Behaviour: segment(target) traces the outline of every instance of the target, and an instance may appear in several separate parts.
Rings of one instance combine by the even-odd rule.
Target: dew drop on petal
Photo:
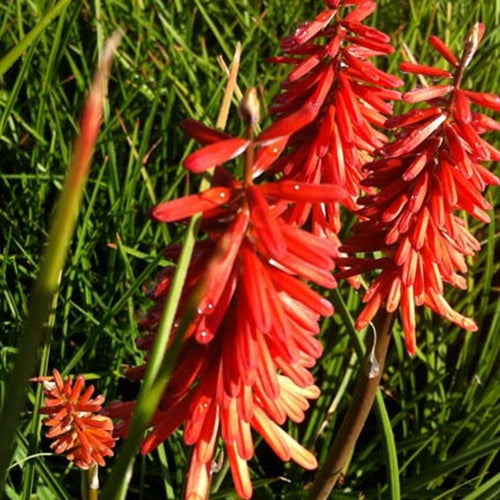
[[[294,37],[298,39],[303,38],[306,34],[306,29],[300,27],[298,28],[297,28],[295,32]]]
[[[206,309],[210,311],[211,310],[213,309],[214,305],[212,303],[208,303],[206,307]]]
[[[296,184],[295,186],[294,184],[294,190],[297,191],[300,189],[300,186]]]

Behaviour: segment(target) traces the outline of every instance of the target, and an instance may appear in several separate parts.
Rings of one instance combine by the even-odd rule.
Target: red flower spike
[[[279,61],[295,65],[282,87],[285,91],[276,97],[269,110],[278,118],[258,139],[265,142],[277,138],[286,139],[289,152],[272,167],[272,173],[284,172],[284,179],[311,184],[333,184],[345,189],[349,195],[339,201],[350,210],[358,208],[354,202],[360,191],[360,182],[363,177],[362,166],[376,150],[387,142],[386,136],[376,130],[373,126],[383,126],[387,114],[392,113],[392,105],[388,101],[400,98],[400,93],[390,90],[404,83],[397,77],[388,75],[374,66],[368,59],[394,51],[389,44],[390,39],[386,34],[361,23],[375,10],[375,2],[338,0],[327,2],[329,8],[313,21],[300,26],[295,34],[282,40],[282,47],[288,57]],[[338,201],[323,200],[325,217],[314,216],[316,230],[335,239],[341,225]],[[287,216],[287,221],[302,225],[312,216],[312,206],[300,202]]]
[[[466,38],[464,51],[460,62],[438,37],[431,37],[431,43],[455,68],[452,74],[413,63],[403,63],[402,69],[429,76],[453,77],[453,84],[413,90],[404,94],[403,99],[409,103],[428,102],[428,108],[412,110],[404,115],[387,120],[386,127],[401,129],[394,142],[377,150],[379,159],[365,165],[368,175],[363,184],[380,191],[360,198],[357,202],[363,206],[358,215],[366,219],[354,228],[354,234],[339,250],[349,253],[382,251],[386,256],[380,259],[370,258],[338,258],[337,263],[346,267],[337,275],[345,277],[378,269],[383,270],[374,280],[363,299],[365,306],[356,323],[358,328],[365,328],[381,306],[391,312],[400,309],[408,353],[412,356],[416,350],[416,306],[425,305],[466,330],[476,331],[477,324],[453,310],[443,297],[443,282],[465,290],[466,280],[458,274],[467,272],[465,256],[474,255],[481,247],[468,231],[465,224],[454,212],[461,209],[486,224],[490,218],[486,211],[492,208],[482,194],[487,185],[500,185],[500,180],[479,162],[500,159],[500,153],[480,136],[488,130],[497,129],[494,121],[487,127],[476,126],[483,119],[470,106],[479,104],[495,109],[500,98],[492,94],[480,93],[460,89],[463,72],[477,48],[483,32],[483,25],[475,25]]]
[[[287,220],[298,204],[317,205],[347,198],[350,194],[342,187],[288,179],[255,184],[253,179],[266,169],[273,171],[276,167],[275,160],[287,144],[288,138],[270,138],[264,142],[225,137],[209,128],[188,122],[190,133],[206,145],[188,157],[184,166],[198,172],[234,157],[246,150],[244,180],[238,181],[224,168],[215,168],[211,188],[202,193],[163,203],[153,209],[153,217],[162,221],[180,220],[198,212],[203,214],[201,228],[208,237],[196,244],[181,296],[173,336],[194,291],[200,296],[196,309],[196,316],[187,330],[177,365],[151,424],[152,430],[143,443],[142,452],[148,454],[183,424],[185,444],[194,445],[187,487],[187,497],[206,498],[210,486],[211,466],[217,442],[221,438],[229,456],[231,471],[237,492],[242,498],[250,498],[252,491],[247,462],[254,454],[251,428],[276,441],[270,445],[283,460],[292,459],[308,469],[317,465],[313,456],[279,428],[289,418],[298,423],[304,418],[309,399],[319,397],[310,370],[322,352],[322,345],[315,337],[319,332],[319,315],[332,315],[332,306],[302,280],[307,279],[329,287],[337,285],[332,275],[337,246],[322,235],[311,234]],[[168,267],[160,273],[157,286],[149,294],[156,304],[140,322],[147,335],[138,343],[142,349],[150,350],[170,286],[173,269]],[[134,404],[124,403],[110,407],[109,414],[123,420],[117,424],[117,435],[124,436],[128,430]],[[309,105],[322,104],[326,87],[316,86],[309,97]],[[144,376],[145,367],[134,367],[127,374],[137,380]],[[181,249],[176,246],[165,251],[166,257],[176,260]]]
[[[113,430],[113,423],[109,418],[100,414],[104,400],[104,396],[91,397],[94,391],[94,387],[90,386],[81,394],[85,384],[85,377],[79,376],[75,379],[74,386],[69,379],[64,382],[59,372],[54,368],[52,377],[43,377],[44,390],[45,398],[45,406],[40,409],[40,413],[49,416],[42,422],[51,429],[46,433],[46,437],[54,440],[51,447],[56,454],[63,454],[79,468],[86,469],[93,465],[105,466],[104,457],[113,456],[115,441],[112,436]]]

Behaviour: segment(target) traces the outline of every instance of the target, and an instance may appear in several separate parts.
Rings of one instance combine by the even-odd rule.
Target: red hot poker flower
[[[281,214],[298,201],[316,204],[325,200],[335,201],[347,195],[341,187],[285,180],[254,184],[255,164],[264,165],[276,157],[277,140],[264,146],[250,139],[236,139],[189,120],[182,127],[206,145],[185,159],[185,167],[199,173],[245,153],[244,181],[237,180],[221,166],[216,168],[212,180],[212,187],[205,192],[160,204],[153,210],[152,217],[163,222],[177,221],[203,211],[202,227],[208,237],[196,245],[179,306],[179,320],[196,290],[202,290],[201,298],[196,304],[197,313],[186,334],[180,359],[151,425],[153,430],[143,443],[143,453],[152,451],[183,423],[185,443],[194,445],[186,494],[187,498],[207,498],[211,477],[211,467],[219,435],[224,443],[237,492],[242,498],[250,498],[252,491],[247,462],[253,455],[252,429],[260,433],[281,459],[294,461],[307,468],[316,468],[316,459],[280,428],[287,418],[300,423],[309,404],[308,400],[319,396],[310,371],[323,349],[316,336],[319,332],[319,317],[334,313],[331,304],[303,282],[301,277],[326,287],[334,287],[336,283],[331,274],[337,249],[331,241],[309,233],[284,219]],[[151,295],[156,304],[140,323],[149,333],[139,343],[143,349],[150,350],[171,281],[173,269],[167,269],[161,275]],[[118,403],[110,408],[109,415],[124,419],[117,427],[118,435],[126,434],[133,405]],[[144,366],[130,370],[129,376],[140,378],[144,373]],[[166,254],[175,260],[180,249],[171,247]]]
[[[258,258],[251,247],[245,243],[240,249],[231,278],[210,313],[200,314],[189,333],[175,371],[152,423],[153,429],[141,448],[144,454],[152,451],[183,423],[185,444],[194,445],[186,496],[197,493],[201,499],[206,497],[211,475],[211,466],[220,434],[230,461],[233,478],[238,494],[244,498],[250,498],[252,490],[246,462],[253,457],[252,429],[260,433],[280,458],[286,461],[291,459],[308,469],[316,467],[316,459],[279,427],[288,418],[300,423],[309,404],[307,399],[315,399],[319,394],[309,370],[323,351],[321,344],[315,337],[319,332],[318,320],[320,314],[329,315],[333,312],[331,305],[304,283]],[[187,279],[193,286],[208,272],[202,264],[214,261],[211,248],[198,248]],[[142,328],[155,332],[168,285],[160,281],[152,295],[159,304],[141,322]],[[110,416],[126,418],[117,428],[119,435],[126,433],[131,407],[118,404],[110,408]],[[141,347],[149,350],[152,343],[152,335],[144,338]],[[132,370],[130,376],[141,377],[145,367]],[[182,303],[188,299],[190,292],[189,288],[183,292]]]
[[[284,90],[274,101],[269,110],[277,117],[276,122],[260,134],[260,140],[267,141],[279,139],[289,146],[288,152],[273,165],[273,171],[283,171],[286,178],[313,183],[335,184],[345,188],[351,196],[342,202],[351,210],[357,209],[354,201],[359,194],[360,182],[363,177],[362,165],[368,161],[376,148],[380,148],[388,139],[372,125],[383,126],[386,115],[392,114],[392,106],[388,101],[400,98],[400,93],[392,89],[404,84],[401,80],[376,68],[369,59],[374,56],[391,54],[394,50],[387,35],[361,22],[375,10],[375,2],[339,0],[326,2],[328,9],[311,22],[299,26],[294,35],[282,39],[282,47],[286,55],[272,60],[291,64],[295,66],[282,86]],[[313,228],[317,233],[330,235],[335,241],[340,227],[338,203],[326,202],[324,210],[311,210],[311,206],[300,204],[287,216],[301,226],[312,213]]]
[[[48,416],[42,423],[51,429],[46,433],[46,437],[53,440],[51,447],[56,454],[63,454],[79,468],[86,469],[95,464],[101,466],[105,466],[104,457],[114,456],[112,449],[116,443],[112,436],[113,430],[113,422],[107,417],[99,415],[105,398],[101,395],[91,399],[95,387],[91,385],[83,392],[85,381],[84,376],[78,376],[73,384],[71,380],[64,381],[58,371],[53,369],[53,381],[48,378],[43,379],[45,398],[45,405],[39,412]]]
[[[464,71],[476,51],[484,31],[483,24],[477,24],[467,35],[463,56],[459,61],[446,45],[436,37],[431,37],[431,43],[454,68],[450,72],[403,62],[403,70],[431,76],[437,75],[453,79],[449,84],[413,90],[404,94],[403,99],[408,102],[427,102],[429,107],[411,110],[404,115],[388,119],[385,126],[400,129],[397,141],[379,150],[379,159],[365,165],[370,174],[362,184],[368,187],[378,188],[379,192],[360,199],[359,203],[363,205],[360,215],[367,219],[354,228],[355,233],[341,249],[347,253],[382,251],[387,256],[381,259],[362,259],[354,258],[338,259],[339,264],[352,266],[350,270],[338,274],[344,276],[381,268],[382,272],[373,282],[363,299],[366,305],[357,320],[358,328],[364,328],[384,302],[387,311],[395,311],[400,305],[408,352],[414,355],[416,348],[415,327],[415,306],[425,305],[468,331],[477,330],[475,322],[452,309],[443,296],[443,282],[465,290],[467,281],[459,274],[467,271],[465,256],[472,255],[480,249],[480,244],[468,231],[464,220],[454,213],[460,209],[486,224],[490,220],[487,211],[492,207],[481,194],[487,185],[500,185],[500,180],[483,166],[482,162],[500,160],[500,152],[481,137],[485,131],[500,129],[499,123],[472,109],[472,103],[499,110],[500,100],[496,95],[462,90],[460,86]]]

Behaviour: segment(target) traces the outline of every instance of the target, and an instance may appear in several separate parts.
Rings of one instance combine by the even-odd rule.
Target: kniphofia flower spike
[[[44,377],[43,382],[45,397],[45,405],[39,412],[48,416],[42,422],[50,428],[46,434],[47,438],[53,440],[51,447],[56,454],[63,454],[79,468],[86,469],[93,465],[105,466],[104,457],[113,456],[115,441],[112,436],[113,430],[113,422],[107,417],[99,414],[105,399],[101,394],[92,400],[95,386],[89,385],[82,394],[85,383],[85,377],[80,375],[72,383],[71,379],[63,380],[58,370],[53,369],[53,377]]]
[[[500,98],[494,95],[461,89],[463,75],[479,45],[485,28],[480,22],[468,32],[462,57],[458,59],[439,37],[431,36],[431,43],[452,67],[449,71],[411,63],[402,63],[403,70],[428,76],[448,78],[448,84],[414,89],[402,95],[407,103],[427,103],[426,107],[413,109],[401,116],[387,119],[386,127],[399,129],[397,140],[378,151],[378,159],[364,166],[370,174],[362,184],[379,191],[358,200],[363,207],[359,213],[366,220],[355,227],[354,234],[341,248],[347,253],[382,251],[386,256],[379,259],[346,258],[337,260],[339,264],[352,266],[350,270],[338,274],[344,276],[377,269],[383,269],[364,296],[365,307],[357,320],[357,328],[364,328],[384,302],[388,312],[400,307],[408,352],[414,355],[416,348],[416,330],[415,307],[424,305],[470,332],[477,329],[475,322],[454,310],[444,298],[444,282],[465,290],[467,282],[462,275],[467,271],[466,257],[480,251],[480,244],[469,231],[465,221],[456,212],[461,209],[485,224],[491,220],[487,212],[492,207],[481,194],[488,185],[500,185],[500,180],[482,164],[500,160],[500,152],[480,136],[486,132],[500,130],[500,123],[472,108],[474,104],[500,111]]]
[[[152,424],[153,429],[141,447],[144,453],[152,451],[184,422],[184,442],[194,446],[186,493],[187,498],[206,498],[210,485],[213,461],[220,436],[227,453],[236,490],[241,497],[248,498],[253,494],[247,463],[253,455],[252,429],[259,433],[282,460],[293,460],[308,469],[316,467],[316,459],[280,427],[288,418],[298,423],[304,419],[309,400],[320,395],[309,370],[322,352],[322,345],[316,338],[319,318],[334,313],[331,304],[310,288],[303,279],[331,288],[337,285],[331,274],[337,249],[332,242],[289,223],[282,215],[297,201],[313,204],[326,200],[336,201],[348,195],[342,188],[287,180],[257,183],[258,166],[273,161],[278,155],[273,142],[264,145],[252,139],[251,132],[255,119],[255,109],[243,110],[242,114],[249,119],[247,139],[234,138],[189,120],[182,128],[205,145],[184,160],[188,170],[202,172],[216,165],[211,188],[200,194],[162,203],[153,210],[152,217],[163,222],[172,222],[203,211],[202,228],[208,237],[198,242],[188,273],[179,308],[179,320],[188,307],[192,296],[201,296],[195,305],[197,313],[187,332],[182,353]],[[160,276],[151,296],[156,304],[140,323],[148,333],[139,343],[142,348],[150,350],[172,276],[172,268],[167,268]],[[132,405],[118,403],[110,408],[110,415],[124,419],[117,427],[119,434],[126,434]],[[244,154],[244,179],[238,181],[222,164]],[[178,257],[179,247],[170,247],[165,254],[174,260]],[[129,377],[143,377],[144,366],[129,371]]]
[[[392,106],[389,101],[400,98],[400,93],[394,89],[402,85],[402,80],[379,69],[369,60],[375,56],[388,55],[394,51],[386,34],[363,24],[364,19],[374,12],[376,6],[375,2],[348,0],[327,0],[327,9],[310,22],[300,25],[292,36],[285,37],[281,43],[285,56],[273,58],[275,62],[293,64],[294,68],[282,84],[283,92],[275,98],[270,110],[276,121],[259,136],[262,141],[280,140],[280,148],[287,146],[287,152],[272,167],[274,172],[281,171],[286,178],[304,182],[334,184],[347,190],[351,197],[344,199],[343,204],[353,211],[357,208],[355,201],[360,191],[360,182],[364,176],[362,165],[368,161],[375,150],[387,142],[386,136],[374,127],[382,127],[387,116],[392,114]],[[311,215],[314,234],[326,234],[338,243],[337,235],[340,229],[339,203],[325,201],[324,205],[297,204],[286,217],[302,225]]]

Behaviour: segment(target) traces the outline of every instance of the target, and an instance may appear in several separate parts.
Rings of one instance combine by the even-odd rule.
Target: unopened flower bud
[[[260,120],[260,106],[255,87],[249,87],[246,91],[242,99],[241,103],[239,107],[239,114],[242,119],[248,124],[253,126],[257,124]]]

